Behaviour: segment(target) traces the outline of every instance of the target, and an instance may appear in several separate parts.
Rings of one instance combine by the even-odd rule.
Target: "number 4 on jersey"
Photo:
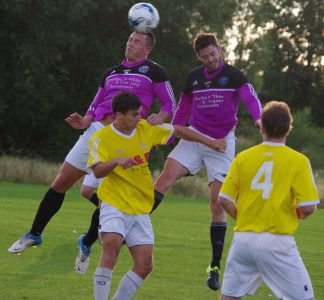
[[[271,161],[267,161],[269,162],[264,162],[256,174],[251,183],[251,189],[254,190],[262,190],[262,198],[265,199],[269,199],[270,195],[270,193],[273,187],[272,180],[272,176],[273,162]]]

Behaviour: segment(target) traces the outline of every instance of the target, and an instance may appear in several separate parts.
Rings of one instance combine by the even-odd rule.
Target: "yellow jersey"
[[[268,232],[278,234],[293,234],[298,225],[298,221],[296,213],[296,207],[306,205],[310,205],[319,203],[319,196],[316,188],[310,163],[306,156],[280,143],[263,142],[263,143],[255,146],[238,154],[232,163],[228,174],[224,181],[219,195],[228,200],[236,202],[237,208],[237,217],[235,231]]]
[[[120,132],[111,124],[94,133],[90,139],[89,144],[90,151],[88,161],[89,166],[93,165],[99,162],[106,162],[119,157],[131,157],[138,163],[127,170],[118,165],[110,172],[107,175],[100,184],[97,192],[99,199],[113,206],[123,212],[129,214],[145,214],[151,211],[154,201],[154,189],[151,174],[148,166],[149,156],[149,152],[154,145],[165,144],[173,134],[173,126],[169,124],[165,124],[157,126],[150,126],[145,120],[141,120],[130,135],[126,135]]]

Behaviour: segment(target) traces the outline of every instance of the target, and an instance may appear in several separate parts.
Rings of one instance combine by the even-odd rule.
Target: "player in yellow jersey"
[[[155,126],[149,125],[146,121],[141,119],[141,102],[136,95],[129,93],[120,93],[114,97],[112,104],[115,119],[113,123],[96,132],[90,139],[89,144],[90,150],[88,164],[97,178],[104,178],[98,189],[98,198],[102,201],[100,209],[100,222],[99,231],[103,245],[103,250],[99,265],[94,274],[94,294],[96,300],[108,299],[113,269],[116,263],[119,252],[124,241],[128,247],[133,260],[133,266],[122,279],[113,299],[131,299],[153,268],[153,253],[154,235],[149,213],[153,210],[154,196],[153,184],[148,164],[150,150],[154,145],[166,144],[172,135],[181,138],[203,143],[215,150],[225,151],[225,140],[213,140],[182,126],[166,124]]]
[[[245,295],[252,295],[263,281],[269,287],[278,299],[314,299],[312,284],[307,271],[300,257],[293,234],[298,226],[298,216],[296,212],[297,207],[300,211],[299,218],[305,218],[314,212],[319,200],[309,160],[306,156],[286,146],[285,140],[291,129],[292,117],[288,106],[285,102],[271,101],[265,105],[261,115],[261,127],[260,131],[264,142],[238,154],[233,163],[220,191],[219,202],[228,214],[236,220],[235,233],[227,259],[222,288],[221,300],[240,299]]]

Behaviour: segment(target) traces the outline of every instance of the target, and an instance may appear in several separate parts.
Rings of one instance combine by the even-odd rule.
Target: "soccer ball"
[[[131,7],[128,13],[128,22],[132,29],[135,31],[143,33],[149,32],[151,31],[158,26],[159,20],[159,14],[157,10],[152,4],[146,3],[137,3]]]

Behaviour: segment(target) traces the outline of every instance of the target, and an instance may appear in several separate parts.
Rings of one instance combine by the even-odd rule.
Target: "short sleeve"
[[[319,197],[312,171],[311,165],[308,159],[305,156],[300,165],[296,174],[295,179],[293,183],[292,188],[297,204],[297,206],[310,205],[314,204],[319,203]]]
[[[235,158],[231,165],[230,169],[222,185],[220,192],[220,196],[221,196],[229,200],[236,202],[237,197],[239,192],[239,188],[240,182],[238,168],[237,160]]]
[[[173,125],[164,123],[163,125],[150,126],[150,130],[151,136],[152,145],[166,144],[170,138],[171,138],[174,131]]]
[[[89,141],[89,149],[88,164],[87,162],[88,167],[90,167],[95,164],[99,162],[104,162],[109,160],[109,158],[107,152],[103,152],[102,150],[103,148],[101,145],[101,140],[99,136],[98,137],[96,133],[92,135]]]

